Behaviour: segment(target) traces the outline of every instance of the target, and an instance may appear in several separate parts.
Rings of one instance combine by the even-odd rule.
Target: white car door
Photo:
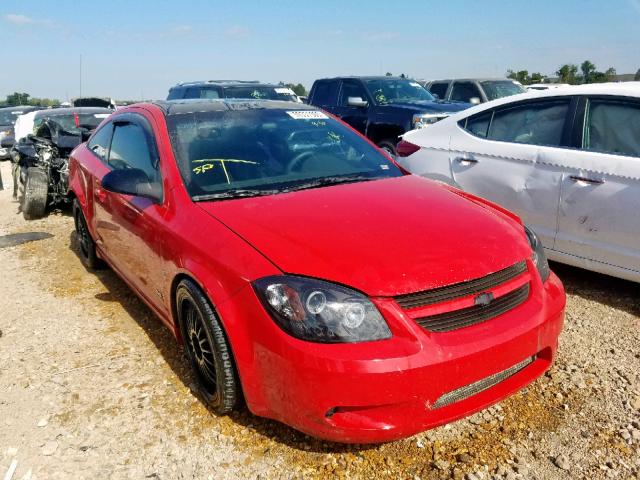
[[[556,250],[576,257],[602,263],[599,269],[597,265],[584,265],[595,270],[637,280],[640,268],[640,99],[605,97],[584,98],[584,121],[582,125],[582,149],[574,151],[565,158],[566,170],[562,183]],[[624,272],[609,271],[606,267],[616,267]]]
[[[537,99],[510,104],[479,113],[461,122],[458,132],[451,136],[450,147],[450,167],[454,181],[465,190],[493,201],[516,213],[537,232],[546,248],[553,249],[557,227],[557,215],[563,170],[559,161],[566,153],[567,149],[562,147],[568,140],[570,129],[565,124],[572,105],[572,97],[556,97],[548,99]]]

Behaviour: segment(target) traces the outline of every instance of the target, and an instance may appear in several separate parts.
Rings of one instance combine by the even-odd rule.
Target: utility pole
[[[80,54],[79,71],[79,98],[82,98],[82,54]]]

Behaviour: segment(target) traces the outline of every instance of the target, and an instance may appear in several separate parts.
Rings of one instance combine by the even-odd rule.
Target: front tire
[[[232,411],[238,405],[241,394],[236,368],[231,349],[222,326],[209,301],[195,283],[186,279],[180,282],[176,291],[176,303],[178,318],[187,358],[198,380],[201,393],[210,407],[218,414],[226,414]]]
[[[97,255],[94,241],[88,229],[86,221],[80,205],[77,199],[74,199],[73,206],[73,212],[76,232],[76,236],[78,243],[79,256],[83,264],[87,269],[92,270],[98,269],[100,266],[100,260]]]
[[[46,172],[39,168],[35,167],[31,167],[27,171],[26,179],[22,201],[22,211],[25,219],[30,220],[43,217],[46,209],[48,192],[48,178]]]

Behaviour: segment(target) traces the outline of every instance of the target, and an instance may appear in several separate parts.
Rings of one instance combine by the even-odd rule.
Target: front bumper
[[[383,442],[403,438],[471,414],[501,400],[530,383],[546,371],[554,360],[564,319],[565,294],[560,280],[552,273],[543,286],[538,279],[532,282],[531,296],[525,303],[498,317],[476,325],[445,333],[434,333],[424,330],[403,314],[392,300],[376,301],[394,334],[390,340],[353,344],[326,345],[300,341],[282,332],[266,314],[251,288],[243,289],[235,299],[219,307],[223,319],[252,318],[249,328],[227,327],[238,365],[247,404],[255,414],[276,419],[312,436],[338,442],[353,443]],[[448,395],[455,400],[451,404],[440,400]],[[397,328],[398,317],[404,323],[403,328]],[[244,322],[232,321],[239,326]]]

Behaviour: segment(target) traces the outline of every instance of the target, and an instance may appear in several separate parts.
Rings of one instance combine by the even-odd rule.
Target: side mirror
[[[440,96],[438,94],[430,92],[431,94],[434,98],[434,99],[439,100],[440,98]]]
[[[15,141],[14,137],[4,137],[0,142],[0,147],[9,149],[13,147],[15,143]]]
[[[481,99],[478,97],[473,97],[469,99],[469,103],[471,103],[473,105],[479,105],[481,103]]]
[[[358,107],[363,108],[368,106],[368,102],[360,97],[348,97],[348,106]]]
[[[102,180],[102,186],[105,190],[116,193],[142,197],[150,199],[158,203],[162,201],[162,188],[160,182],[150,182],[146,174],[140,169],[130,168],[132,169],[119,169],[113,170],[105,175]]]

